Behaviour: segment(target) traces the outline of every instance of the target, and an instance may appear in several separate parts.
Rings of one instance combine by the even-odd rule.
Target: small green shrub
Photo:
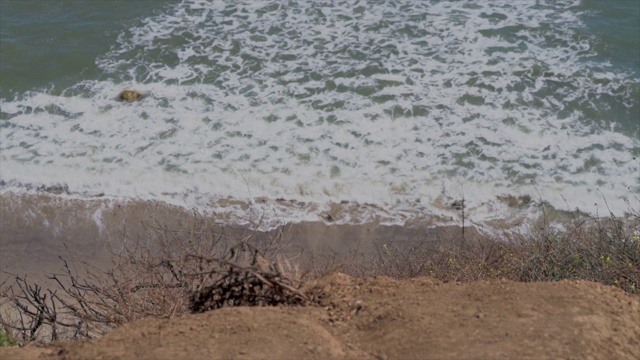
[[[8,333],[4,331],[0,331],[0,347],[11,347],[18,346],[19,344],[17,340],[11,337]]]

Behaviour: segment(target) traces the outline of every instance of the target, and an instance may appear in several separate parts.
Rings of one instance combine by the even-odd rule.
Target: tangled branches
[[[26,276],[15,276],[14,284],[0,291],[0,303],[4,304],[0,316],[0,328],[10,332],[13,337],[25,342],[38,341],[42,342],[66,339],[85,339],[99,337],[119,325],[144,317],[171,318],[191,312],[202,312],[229,306],[253,306],[300,305],[308,303],[308,298],[297,289],[301,286],[300,276],[280,253],[283,247],[281,234],[262,242],[248,237],[230,242],[220,235],[199,226],[190,231],[172,231],[158,226],[155,238],[132,242],[125,240],[120,248],[113,252],[112,267],[105,271],[86,265],[81,275],[74,271],[78,262],[69,263],[62,258],[64,272],[47,276],[50,284],[46,288],[40,284],[31,283]]]
[[[231,257],[235,259],[238,253],[242,253],[249,258],[250,262],[249,266],[242,266],[234,262],[212,258],[197,257],[198,260],[203,261],[213,266],[213,270],[208,273],[198,275],[207,275],[216,277],[213,283],[191,293],[189,309],[193,312],[202,312],[227,306],[273,306],[282,304],[291,305],[297,305],[308,301],[307,297],[292,286],[290,279],[283,275],[278,265],[267,261],[256,249],[246,244],[240,244],[232,249]]]

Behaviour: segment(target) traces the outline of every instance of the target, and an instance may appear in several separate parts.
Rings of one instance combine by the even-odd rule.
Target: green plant
[[[13,338],[5,331],[0,331],[0,347],[11,347],[18,346],[19,344],[17,340]]]

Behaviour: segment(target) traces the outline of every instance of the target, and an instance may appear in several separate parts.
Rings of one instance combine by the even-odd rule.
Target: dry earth
[[[306,290],[318,298],[322,306],[262,308],[229,308],[168,320],[146,319],[128,324],[97,340],[53,344],[46,347],[0,348],[0,360],[22,359],[367,359],[640,359],[640,297],[627,294],[618,289],[590,282],[520,283],[498,281],[463,284],[443,283],[427,278],[399,281],[386,278],[356,279],[340,274],[334,274],[307,286]],[[151,202],[106,206],[103,200],[77,203],[44,196],[12,197],[4,194],[0,199],[0,283],[16,274],[28,274],[30,280],[47,281],[43,274],[59,271],[59,256],[81,259],[95,265],[108,263],[108,254],[102,246],[127,228],[128,238],[145,237],[145,223],[164,224],[171,229],[191,228],[189,213]],[[461,231],[454,228],[416,228],[368,225],[328,225],[321,223],[307,223],[287,227],[287,237],[296,246],[310,253],[374,254],[387,242],[400,249],[410,249],[426,239],[439,238],[447,239]],[[241,229],[229,234],[231,238],[245,236]],[[101,227],[94,222],[95,214],[101,214]],[[273,234],[253,234],[258,237],[270,238]]]
[[[260,308],[229,308],[168,320],[146,319],[128,324],[95,341],[58,343],[46,347],[0,348],[0,358],[4,360],[41,358],[50,359],[635,359],[640,359],[640,298],[623,292],[618,289],[586,281],[547,283],[518,283],[506,281],[481,282],[465,284],[441,282],[426,278],[398,281],[387,278],[357,279],[341,274],[334,274],[307,286],[307,291],[320,301],[321,306]]]

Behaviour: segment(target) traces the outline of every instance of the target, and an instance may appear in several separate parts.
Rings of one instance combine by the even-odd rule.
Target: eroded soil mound
[[[335,274],[307,286],[306,292],[321,305],[302,307],[248,307],[226,308],[171,320],[146,319],[128,324],[95,341],[58,343],[45,348],[0,349],[1,359],[45,357],[51,359],[363,359],[597,359],[640,359],[640,298],[623,292],[619,289],[585,281],[548,283],[517,283],[506,281],[481,282],[465,284],[443,283],[427,278],[397,281],[388,278],[356,279],[340,274]]]

